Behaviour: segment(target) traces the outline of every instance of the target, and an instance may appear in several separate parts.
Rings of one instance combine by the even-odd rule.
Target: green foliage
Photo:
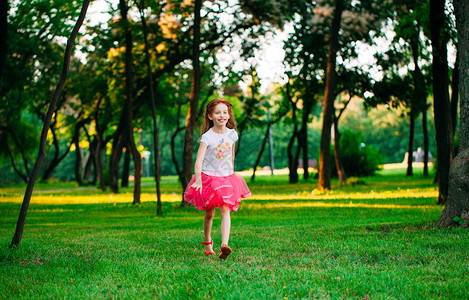
[[[363,143],[363,134],[349,130],[345,130],[341,134],[339,147],[343,165],[347,176],[369,176],[374,174],[382,163],[382,156],[377,149]],[[333,176],[337,176],[337,172],[334,159],[331,159],[332,171]],[[334,156],[333,148],[331,148],[331,157],[333,158]]]
[[[433,228],[443,208],[437,205],[434,187],[428,179],[406,177],[404,168],[366,179],[368,186],[334,186],[334,192],[318,196],[311,193],[311,183],[290,185],[284,176],[258,176],[256,183],[250,185],[253,196],[242,203],[238,212],[232,214],[231,246],[235,252],[225,261],[203,255],[202,226],[203,212],[179,207],[179,202],[163,201],[164,216],[157,218],[155,201],[145,201],[139,206],[131,206],[131,189],[122,190],[130,202],[113,203],[109,196],[93,190],[75,189],[76,185],[67,185],[59,183],[38,185],[38,192],[59,199],[55,204],[32,200],[22,243],[18,249],[8,249],[20,206],[17,199],[22,187],[15,192],[10,188],[0,190],[0,292],[3,298],[13,299],[52,298],[112,298],[203,299],[207,298],[226,299],[311,299],[315,298],[352,299],[404,299],[465,298],[469,282],[467,252],[469,237],[466,230]],[[173,177],[164,177],[163,182],[163,197],[168,197],[179,188]],[[215,249],[220,247],[220,218],[217,210],[212,233]],[[89,199],[101,195],[108,203],[88,203]],[[154,192],[154,186],[143,185],[144,193]],[[74,204],[63,202],[74,198],[82,203]],[[419,191],[425,192],[415,196],[408,195]],[[376,197],[370,197],[370,185]],[[50,189],[62,189],[51,194]],[[364,195],[353,198],[360,191]],[[394,197],[384,197],[387,192]]]

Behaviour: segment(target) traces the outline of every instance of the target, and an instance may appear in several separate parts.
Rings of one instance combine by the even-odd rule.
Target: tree
[[[128,10],[127,4],[125,0],[120,0],[119,5],[120,7],[125,34],[125,77],[126,85],[125,83],[126,96],[125,107],[123,113],[123,117],[127,120],[127,124],[125,125],[126,131],[126,152],[130,151],[133,157],[134,167],[134,185],[133,198],[134,196],[133,204],[140,204],[141,182],[141,166],[142,168],[141,160],[141,156],[135,144],[133,130],[134,129],[133,122],[133,74],[132,67],[133,63],[132,56],[132,51],[133,45],[131,32],[129,26],[127,14]]]
[[[156,108],[155,97],[153,86],[153,78],[151,68],[149,49],[146,22],[144,12],[145,8],[145,4],[144,0],[141,0],[140,5],[137,4],[138,6],[141,18],[145,49],[145,62],[147,67],[148,79],[148,87],[150,91],[150,96],[152,112],[153,128],[153,149],[155,176],[156,189],[157,201],[157,213],[160,214],[162,213],[161,196],[160,179],[161,175],[161,168],[159,144],[158,128]]]
[[[448,86],[449,82],[447,55],[447,46],[448,38],[446,30],[445,0],[430,0],[430,24],[433,62],[432,69],[434,119],[436,132],[437,150],[437,161],[438,183],[439,189],[438,204],[445,204],[448,196],[449,170],[454,154],[453,138],[451,114],[451,108],[449,98]]]
[[[469,1],[465,0],[453,0],[455,11],[458,41],[457,48],[458,46],[460,78],[459,90],[460,100],[460,116],[459,139],[459,149],[458,154],[453,161],[449,173],[449,185],[447,202],[437,224],[442,227],[455,226],[461,224],[465,227],[469,227],[469,123],[469,21]]]
[[[319,162],[319,178],[318,187],[322,190],[331,188],[330,180],[331,176],[330,149],[332,118],[333,107],[334,107],[336,67],[336,58],[338,45],[340,25],[344,4],[344,0],[336,0],[335,5],[334,16],[332,22],[330,33],[326,77],[326,84],[324,96],[323,111],[322,117],[323,121],[320,147]]]
[[[200,90],[200,31],[201,19],[200,12],[202,4],[202,0],[195,0],[194,7],[194,21],[193,32],[192,55],[193,72],[189,106],[186,119],[184,144],[183,161],[183,176],[182,180],[183,190],[185,190],[192,176],[192,166],[193,162],[192,158],[193,152],[193,135],[196,124],[196,120]],[[184,204],[184,198],[181,203]]]
[[[67,42],[67,44],[64,57],[63,68],[61,75],[56,88],[50,102],[41,135],[38,155],[31,174],[31,177],[28,183],[23,200],[15,232],[10,247],[19,246],[22,236],[26,217],[29,205],[36,180],[38,176],[39,170],[43,161],[45,154],[47,135],[52,117],[57,102],[69,72],[70,57],[71,57],[73,45],[79,30],[84,20],[90,1],[91,0],[84,0],[82,8],[78,19]]]

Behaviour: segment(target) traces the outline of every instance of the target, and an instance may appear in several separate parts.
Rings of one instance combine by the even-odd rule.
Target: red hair
[[[202,127],[202,134],[203,134],[209,130],[210,128],[214,126],[213,121],[209,119],[208,115],[212,114],[215,108],[218,104],[224,104],[227,106],[229,115],[229,119],[226,125],[228,128],[232,129],[236,129],[236,123],[234,117],[232,108],[233,106],[231,102],[225,99],[219,98],[217,98],[212,100],[207,104],[204,115],[204,123]]]

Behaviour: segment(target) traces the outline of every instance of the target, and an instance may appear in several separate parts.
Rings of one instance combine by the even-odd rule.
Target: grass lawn
[[[239,211],[232,214],[232,230],[230,245],[235,252],[225,261],[203,255],[202,212],[179,206],[180,186],[174,177],[163,178],[163,216],[157,216],[152,181],[143,186],[142,205],[131,205],[131,188],[122,189],[121,194],[110,195],[92,188],[80,189],[73,183],[38,184],[30,205],[21,247],[9,250],[24,191],[23,185],[0,188],[0,299],[27,298],[193,298],[227,299],[366,298],[378,299],[467,298],[469,294],[469,237],[467,229],[441,229],[433,227],[443,208],[436,205],[437,187],[432,184],[432,178],[423,178],[417,169],[413,178],[404,177],[405,169],[384,169],[376,176],[351,181],[351,185],[339,186],[335,180],[332,192],[322,193],[316,190],[317,179],[293,185],[289,184],[287,175],[257,176],[255,183],[249,183],[253,196],[242,203]],[[215,248],[220,246],[220,220],[218,211],[214,221],[213,236]]]

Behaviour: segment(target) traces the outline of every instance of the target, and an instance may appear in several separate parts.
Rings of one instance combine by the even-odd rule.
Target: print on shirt
[[[217,147],[214,151],[217,159],[225,159],[231,157],[231,146],[229,142],[225,142],[223,137],[219,142],[218,146]]]

